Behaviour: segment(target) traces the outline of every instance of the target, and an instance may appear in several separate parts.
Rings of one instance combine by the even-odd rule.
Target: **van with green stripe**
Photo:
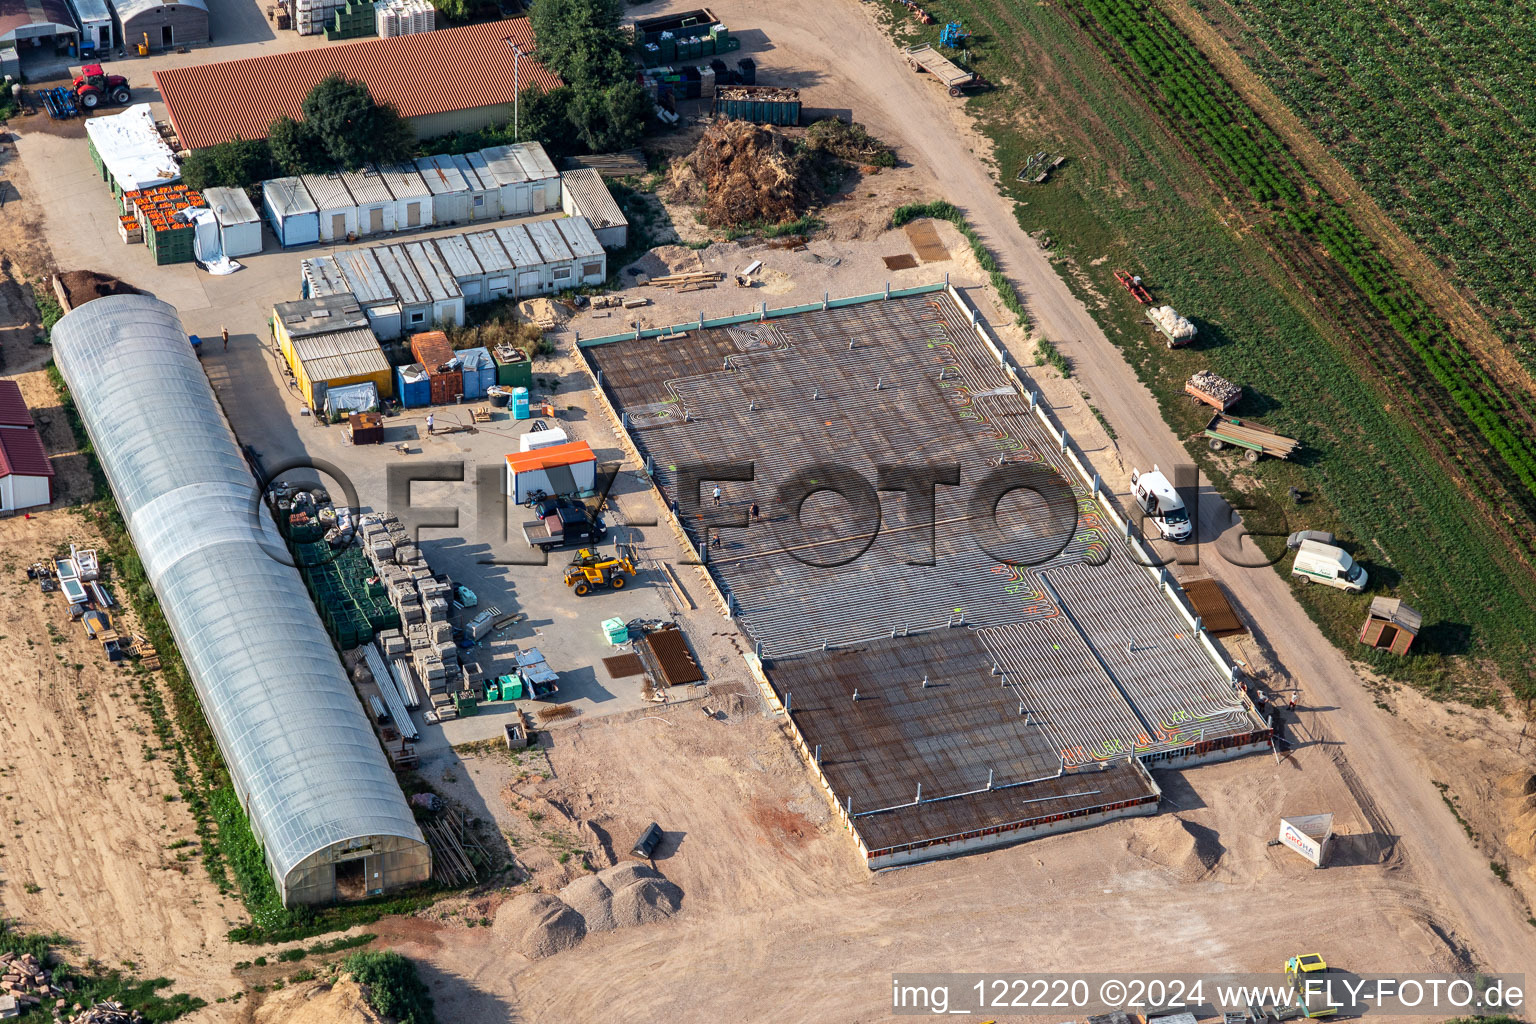
[[[1366,571],[1341,547],[1312,540],[1303,540],[1299,546],[1291,573],[1309,583],[1321,583],[1351,592],[1360,592],[1365,589],[1368,579]]]

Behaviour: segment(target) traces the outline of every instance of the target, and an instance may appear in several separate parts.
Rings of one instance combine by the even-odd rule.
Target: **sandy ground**
[[[231,950],[224,933],[244,916],[239,903],[221,898],[198,859],[194,824],[158,746],[148,714],[140,705],[140,670],[125,663],[111,664],[79,624],[70,622],[63,599],[25,580],[25,567],[75,543],[88,548],[99,542],[86,521],[74,511],[55,510],[0,520],[0,582],[6,613],[0,648],[0,675],[9,683],[0,702],[0,729],[5,737],[0,786],[7,825],[0,854],[0,907],[5,917],[30,930],[62,932],[78,945],[64,955],[79,962],[88,956],[114,968],[131,963],[138,974],[173,978],[176,988],[211,1000],[239,989],[229,974]],[[131,616],[118,616],[119,629],[132,628]]]
[[[883,1020],[892,970],[1153,970],[1200,966],[1272,971],[1296,940],[1300,921],[1310,945],[1349,952],[1350,967],[1455,968],[1461,960],[1441,937],[1423,885],[1341,782],[1327,747],[1310,746],[1281,762],[1259,757],[1160,777],[1171,812],[967,858],[870,875],[778,731],[752,700],[722,721],[694,712],[596,720],[554,734],[546,793],[602,827],[621,851],[653,819],[668,833],[654,865],[685,890],[683,910],[670,922],[590,936],[572,950],[532,964],[484,940],[484,931],[459,924],[386,923],[385,942],[423,961],[448,1020],[761,1020],[822,1022]],[[1331,868],[1318,872],[1292,853],[1268,847],[1278,814],[1334,809],[1341,834]],[[1182,822],[1189,822],[1219,856],[1202,860]]]
[[[1300,687],[1306,748],[1282,764],[1260,757],[1161,778],[1173,812],[973,857],[868,876],[771,720],[751,701],[721,722],[690,710],[590,718],[554,731],[546,765],[536,769],[469,761],[474,789],[535,870],[533,885],[555,886],[570,871],[538,843],[544,833],[596,821],[621,853],[650,819],[670,833],[657,866],[685,890],[682,914],[668,923],[594,936],[566,954],[527,964],[466,922],[494,916],[500,893],[464,900],[454,920],[392,920],[372,929],[423,963],[446,1020],[760,1020],[880,1020],[892,969],[1148,969],[1205,966],[1271,970],[1301,938],[1353,970],[1453,966],[1463,946],[1479,964],[1506,971],[1536,967],[1534,933],[1488,866],[1489,852],[1530,850],[1510,816],[1525,804],[1531,757],[1518,723],[1375,688],[1323,640],[1274,573],[1234,570],[1208,545],[1199,572],[1215,574],[1256,621],[1251,660],[1277,688]],[[944,196],[961,205],[1025,295],[1039,330],[1074,359],[1074,381],[1037,374],[1053,407],[1108,480],[1123,485],[1127,466],[1178,462],[1180,449],[1147,392],[997,196],[981,140],[964,124],[963,108],[902,64],[866,7],[790,0],[770,7],[726,0],[713,6],[778,82],[794,78],[810,107],[845,110],[896,146],[908,166],[858,181],[809,254],[719,245],[701,254],[706,266],[733,270],[762,257],[764,287],[677,294],[648,291],[647,323],[673,323],[722,312],[934,279],[948,269],[973,286],[980,278],[947,226],[951,263],[886,273],[876,258],[911,251],[903,233],[886,231],[880,214],[901,202]],[[221,939],[237,908],[219,904],[203,874],[160,869],[164,843],[191,832],[157,761],[143,762],[135,709],[108,686],[74,687],[96,705],[62,691],[73,669],[45,656],[42,620],[21,618],[27,630],[8,624],[0,655],[19,681],[46,669],[57,688],[17,686],[5,711],[13,740],[0,791],[31,803],[12,817],[58,827],[19,829],[3,853],[5,912],[80,937],[88,952],[110,962],[128,958],[209,999],[232,987],[228,966],[250,954]],[[264,302],[293,297],[296,273],[238,274],[228,295],[183,268],[167,268],[164,284],[131,278],[172,301],[196,293],[184,312],[193,331],[248,305],[254,334]],[[1322,872],[1266,846],[1280,814],[1332,809],[1348,833],[1344,860]],[[38,520],[0,522],[1,549],[23,565],[58,539],[21,534],[79,520],[53,512]],[[28,221],[0,215],[0,248],[24,277],[47,265]],[[0,279],[7,352],[40,361],[26,332],[27,302]],[[1213,832],[1224,851],[1214,864],[1193,860],[1179,818]],[[1234,526],[1224,504],[1202,495],[1202,536],[1209,542]],[[569,810],[572,822],[527,829],[540,799]],[[618,315],[572,322],[584,336],[619,332],[628,322]],[[1002,328],[1005,343],[1028,365],[1031,345],[1019,330]],[[1482,845],[1473,844],[1433,783],[1442,783]],[[1085,389],[1120,434],[1112,443],[1093,419]],[[982,289],[970,288],[996,326],[1008,323]],[[1526,861],[1511,865],[1515,883],[1536,888]],[[70,864],[70,887],[51,880],[53,864]],[[8,164],[0,168],[26,195],[31,186]],[[64,219],[48,230],[70,237]]]

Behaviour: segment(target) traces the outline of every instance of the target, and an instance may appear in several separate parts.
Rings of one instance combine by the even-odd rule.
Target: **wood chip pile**
[[[796,148],[795,142],[781,130],[740,121],[717,121],[708,127],[692,153],[674,164],[669,183],[673,198],[684,201],[702,201],[705,221],[710,227],[730,227],[761,223],[774,224],[795,220],[819,199],[810,162]]]

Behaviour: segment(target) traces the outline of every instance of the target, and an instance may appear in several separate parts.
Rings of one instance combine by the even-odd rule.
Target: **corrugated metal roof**
[[[431,302],[431,294],[414,269],[408,255],[400,245],[382,246],[370,251],[381,268],[394,297],[407,305],[420,305]]]
[[[283,219],[289,216],[316,213],[318,208],[299,177],[292,176],[268,180],[263,183],[263,194],[265,202]]]
[[[71,0],[73,6],[76,13],[82,21],[92,21],[111,20],[112,13],[105,0]]]
[[[369,323],[356,298],[351,292],[342,291],[274,305],[274,314],[290,337],[297,338],[358,328],[367,328]]]
[[[384,165],[379,169],[384,181],[396,200],[406,200],[428,197],[431,193],[421,175],[413,165],[409,164]]]
[[[463,296],[453,275],[435,247],[430,247],[419,241],[405,244],[403,248],[434,302]]]
[[[55,471],[48,457],[39,433],[35,428],[7,428],[0,431],[0,477],[13,475],[32,476],[53,476]]]
[[[263,501],[257,484],[173,307],[149,296],[108,296],[83,305],[64,317],[53,330],[53,351],[191,676],[243,807],[280,888],[307,858],[330,847],[392,836],[424,848],[421,833],[326,631]]]
[[[301,101],[313,86],[335,72],[365,83],[377,101],[392,103],[408,118],[514,103],[511,40],[527,55],[536,51],[529,20],[521,18],[394,37],[302,49],[284,53],[163,70],[154,73],[171,121],[184,147],[197,150],[236,138],[262,139],[276,116],[302,117]],[[546,92],[562,86],[561,80],[535,59],[525,56],[520,62],[519,78],[524,87],[534,85]]]
[[[435,239],[435,247],[456,281],[471,277],[477,277],[483,274],[484,270],[464,235],[452,235]]]
[[[259,223],[260,217],[244,189],[220,187],[203,188],[202,192],[206,205],[216,213],[221,224],[225,226],[250,223]]]
[[[339,253],[334,258],[344,277],[346,289],[352,292],[364,307],[395,300],[398,296],[374,250],[363,249]]]
[[[588,219],[593,227],[598,229],[628,224],[627,220],[600,173],[592,168],[580,168],[561,173],[563,190],[571,197],[576,213]]]
[[[389,372],[390,367],[372,331],[365,327],[295,338],[293,344],[295,353],[311,381],[328,381]]]
[[[576,258],[583,259],[603,256],[604,251],[586,217],[567,217],[550,222],[556,227]]]
[[[1372,617],[1387,620],[1410,633],[1417,635],[1422,627],[1423,617],[1421,612],[1405,604],[1398,598],[1377,597],[1372,600],[1370,611]]]
[[[484,192],[493,190],[498,187],[494,181],[482,181],[478,173],[463,154],[455,154],[450,157],[454,166],[465,181],[467,186],[471,192]]]
[[[44,26],[53,25],[72,33],[77,31],[72,14],[64,0],[0,0],[0,40],[12,33],[33,26]],[[525,57],[521,74],[528,74],[528,64]]]
[[[545,180],[558,177],[558,171],[540,143],[536,142],[522,142],[513,144],[510,148],[512,153],[522,166],[531,180]]]
[[[496,228],[495,233],[517,268],[527,268],[541,265],[545,262],[538,249],[533,243],[526,226],[519,224]]]
[[[503,185],[527,183],[530,179],[522,164],[513,153],[509,145],[481,150],[478,154],[486,163],[488,169],[498,184]]]
[[[574,255],[561,234],[551,221],[536,221],[526,225],[527,231],[542,255],[542,262],[549,263],[567,262],[573,259]]]
[[[500,183],[491,171],[485,158],[478,152],[464,154],[464,159],[480,180],[483,187],[486,191],[493,191],[499,188]]]
[[[307,174],[300,177],[301,181],[319,210],[326,213],[356,208],[357,204],[350,192],[342,176],[338,174]]]
[[[394,198],[376,166],[371,164],[358,170],[343,173],[342,177],[357,206],[372,206],[392,203]]]
[[[469,189],[462,171],[456,166],[450,156],[442,154],[419,158],[416,165],[431,193],[435,195],[462,193]]]
[[[351,292],[351,287],[337,260],[331,256],[322,256],[301,260],[301,273],[309,285],[309,291],[312,296],[329,296]]]
[[[0,379],[0,425],[14,427],[29,427],[36,424],[27,406],[16,381],[9,379]]]
[[[465,237],[485,273],[489,274],[510,271],[514,266],[513,261],[500,241],[495,231],[482,231],[468,234]]]
[[[208,8],[204,0],[115,0],[115,7],[119,18],[124,24],[131,19],[150,10],[164,6],[179,6],[195,8],[208,14]]]

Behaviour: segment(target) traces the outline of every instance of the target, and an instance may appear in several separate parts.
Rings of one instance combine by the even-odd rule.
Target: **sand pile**
[[[587,933],[609,931],[617,927],[611,904],[613,893],[598,875],[589,875],[575,880],[560,891],[560,898],[583,918]]]
[[[1151,818],[1139,819],[1132,823],[1133,834],[1127,845],[1129,852],[1141,859],[1168,869],[1179,881],[1190,882],[1199,880],[1215,869],[1224,851],[1216,831],[1172,815],[1160,815]]]
[[[539,959],[575,946],[587,934],[652,923],[672,917],[681,907],[683,891],[655,870],[640,864],[624,863],[572,881],[556,896],[545,894],[522,894],[502,908],[494,926],[502,938],[529,959]]]
[[[581,915],[557,897],[546,894],[525,893],[516,897],[499,911],[494,926],[500,937],[528,959],[541,959],[573,947],[586,935],[586,928]]]
[[[702,203],[705,222],[712,227],[732,227],[761,223],[774,224],[795,220],[819,198],[810,161],[783,131],[740,121],[718,121],[708,127],[692,153],[674,163],[669,174],[668,198],[679,202]]]
[[[270,993],[252,1017],[257,1024],[385,1024],[385,1019],[369,1006],[359,985],[345,975],[333,984],[323,982],[301,983]]]

